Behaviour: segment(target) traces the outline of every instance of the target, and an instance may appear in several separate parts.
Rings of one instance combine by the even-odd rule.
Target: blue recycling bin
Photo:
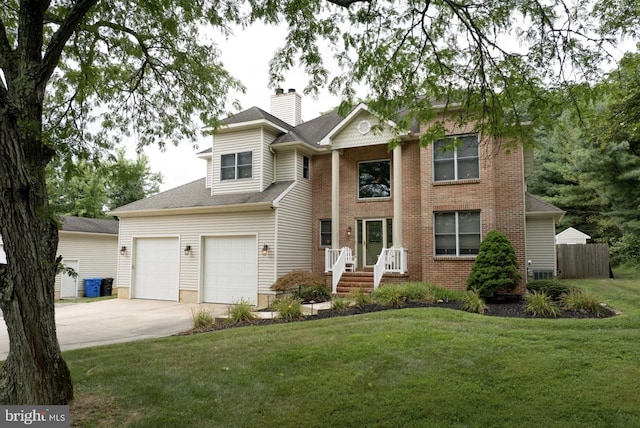
[[[102,278],[85,278],[84,281],[85,296],[90,298],[95,297],[99,297],[101,288]]]

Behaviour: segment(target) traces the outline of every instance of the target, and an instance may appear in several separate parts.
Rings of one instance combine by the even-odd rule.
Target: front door
[[[392,244],[392,235],[391,231],[392,223],[392,219],[363,219],[357,221],[358,263],[358,267],[372,266],[376,263],[379,255],[383,248],[389,248]]]
[[[377,261],[378,256],[384,247],[384,237],[383,220],[364,220],[364,235],[365,239],[364,243],[365,265],[368,266],[373,266]]]

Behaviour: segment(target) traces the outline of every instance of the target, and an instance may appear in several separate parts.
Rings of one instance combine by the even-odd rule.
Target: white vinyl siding
[[[296,269],[307,270],[312,270],[312,249],[310,244],[312,240],[312,225],[311,183],[307,180],[298,180],[293,187],[280,202],[277,212],[277,220],[278,228],[277,257],[278,261],[277,272],[278,277]]]
[[[213,179],[212,177],[213,173],[213,163],[211,159],[207,159],[206,164],[206,169],[207,167],[206,174],[206,185],[205,183],[206,188],[211,188]]]
[[[271,143],[276,139],[278,135],[272,131],[264,129],[263,132],[263,140],[261,162],[259,166],[260,170],[260,177],[262,181],[261,190],[266,189],[272,182],[276,181],[274,168],[276,168],[276,162],[273,155],[270,150]]]
[[[358,129],[360,123],[364,120],[370,121],[372,127],[379,123],[377,118],[367,112],[363,112],[354,117],[351,122],[346,125],[344,129],[332,138],[332,148],[336,149],[367,146],[381,144],[387,144],[395,135],[392,129],[385,125],[382,130],[372,130],[363,135]]]
[[[276,181],[287,181],[296,179],[296,162],[298,158],[296,154],[296,150],[293,149],[285,151],[277,151],[277,166],[276,170],[277,172]]]
[[[84,296],[84,278],[114,278],[113,288],[117,287],[115,279],[117,275],[118,239],[117,235],[93,234],[79,233],[60,231],[59,236],[58,250],[57,253],[63,257],[62,263],[65,263],[65,259],[78,260],[79,264],[78,289],[78,296]],[[62,274],[58,274],[55,279],[55,290],[57,294],[60,293]]]
[[[526,222],[526,259],[531,261],[531,265],[529,268],[533,271],[552,271],[556,274],[556,258],[555,235],[555,224],[553,218],[545,218],[527,217]]]
[[[222,194],[244,192],[254,192],[261,191],[261,178],[262,152],[261,148],[262,134],[260,128],[215,135],[212,155],[213,165],[212,175],[213,177],[213,195]],[[224,155],[244,152],[252,152],[252,177],[248,178],[232,180],[221,180],[221,156]]]
[[[180,240],[179,248],[180,260],[179,270],[180,284],[180,290],[198,291],[200,287],[200,268],[202,253],[200,249],[202,236],[223,236],[252,234],[257,237],[260,244],[267,243],[271,248],[275,240],[275,210],[268,210],[262,211],[198,214],[187,214],[167,216],[145,217],[125,217],[120,220],[120,241],[119,246],[127,246],[127,255],[119,257],[118,276],[118,286],[123,287],[129,287],[131,280],[131,256],[130,249],[134,238],[161,236],[178,236]],[[267,257],[259,255],[258,293],[271,293],[269,287],[274,281],[274,267],[275,259],[270,253]],[[191,255],[185,255],[183,251],[187,245],[191,245]],[[259,254],[259,249],[256,245],[255,252]]]

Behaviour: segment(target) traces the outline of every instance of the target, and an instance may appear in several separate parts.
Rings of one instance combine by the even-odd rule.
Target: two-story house
[[[326,274],[334,293],[340,281],[353,274],[347,270],[366,271],[375,287],[388,278],[425,281],[452,288],[463,289],[484,233],[494,228],[503,231],[514,244],[524,278],[529,254],[535,254],[537,266],[555,272],[554,226],[563,212],[526,193],[524,178],[529,165],[523,150],[501,151],[500,141],[480,136],[469,126],[449,125],[449,137],[420,149],[418,139],[427,124],[416,124],[399,135],[394,122],[380,122],[364,103],[343,118],[334,112],[301,123],[301,96],[293,90],[272,95],[271,114],[254,107],[227,118],[213,136],[213,146],[197,155],[207,163],[205,178],[113,210],[120,220],[118,287],[119,297],[176,300],[193,302],[236,303],[242,299],[263,306],[273,294],[269,287],[280,276],[296,268]],[[401,143],[389,150],[389,140],[399,136]]]

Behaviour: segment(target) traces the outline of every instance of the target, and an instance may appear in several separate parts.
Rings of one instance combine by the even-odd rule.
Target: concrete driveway
[[[168,336],[189,329],[192,324],[192,308],[199,305],[192,304],[162,301],[144,300],[112,299],[83,303],[56,303],[56,319],[58,339],[62,350],[66,350]],[[9,352],[9,341],[5,321],[0,315],[0,360],[5,360]],[[205,305],[217,316],[226,313],[226,305]]]

